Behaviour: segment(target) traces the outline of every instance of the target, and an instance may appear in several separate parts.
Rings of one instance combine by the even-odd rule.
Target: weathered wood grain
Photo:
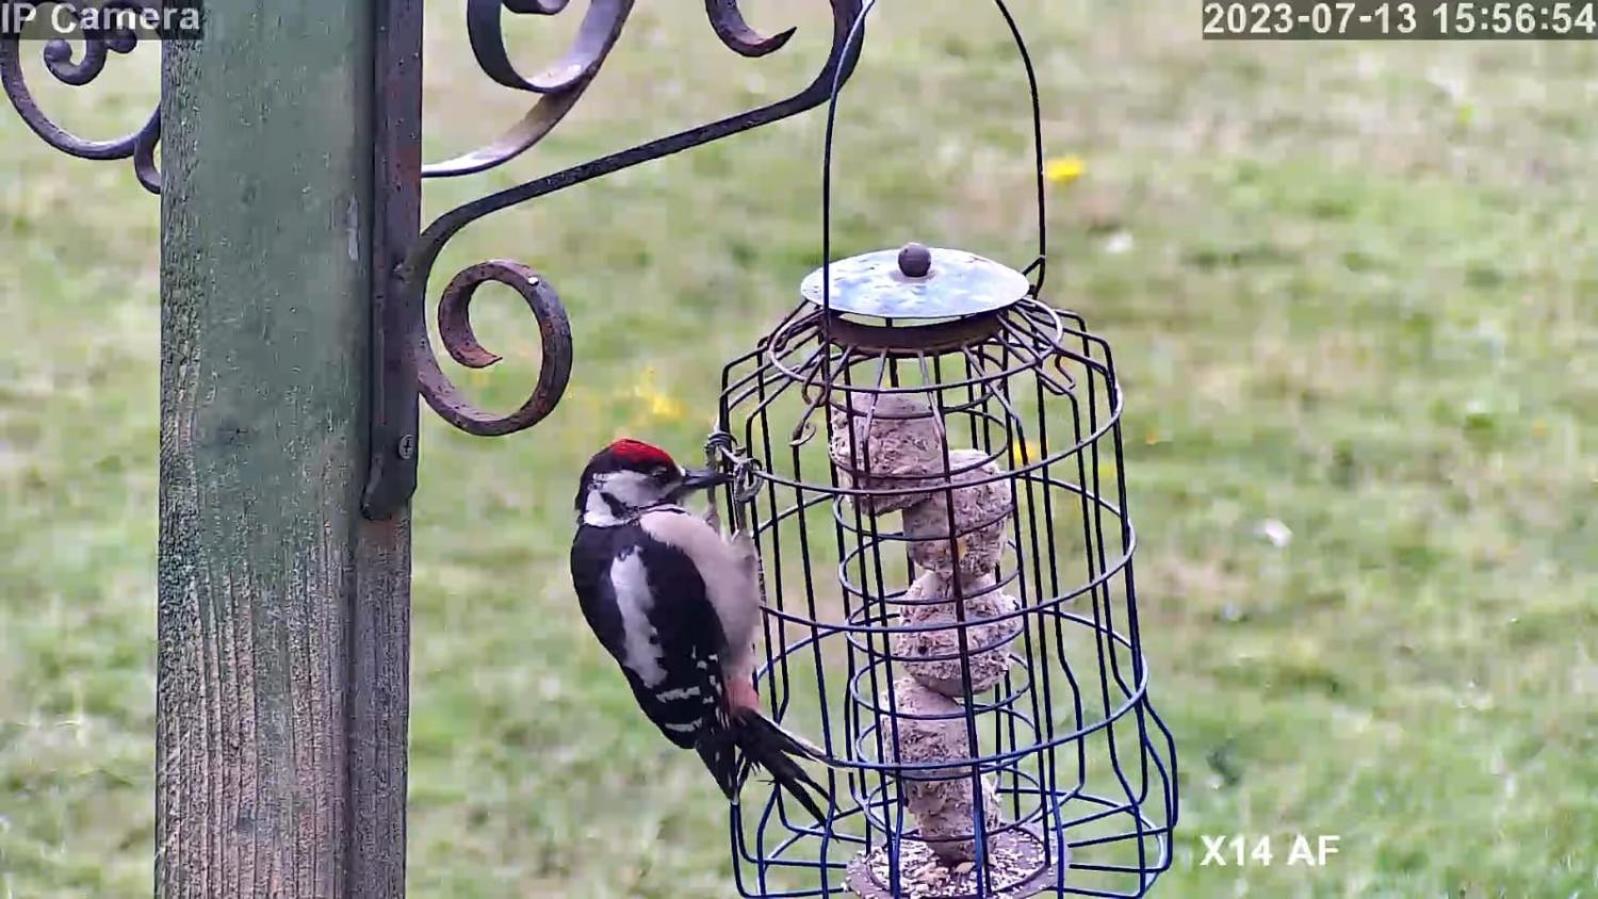
[[[366,469],[373,236],[373,0],[213,0],[205,40],[166,47],[163,148],[161,527],[159,589],[156,895],[168,899],[227,897],[400,897],[403,893],[409,548],[409,513],[386,522],[365,522],[359,512]]]

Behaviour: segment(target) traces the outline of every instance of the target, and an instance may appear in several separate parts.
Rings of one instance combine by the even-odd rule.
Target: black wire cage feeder
[[[736,879],[742,897],[909,897],[1144,896],[1169,865],[1178,805],[1174,740],[1150,702],[1132,566],[1135,532],[1126,512],[1120,390],[1109,344],[1089,332],[1082,317],[1043,302],[1046,244],[1042,129],[1036,77],[1019,27],[1002,0],[995,1],[1013,36],[1030,84],[1038,181],[1038,256],[1021,271],[968,252],[912,245],[837,261],[831,255],[832,149],[841,71],[833,83],[825,149],[823,266],[801,285],[802,303],[723,373],[718,429],[709,442],[712,462],[735,475],[722,507],[759,547],[764,595],[764,656],[757,683],[778,720],[815,740],[829,756],[827,820],[817,821],[775,787],[751,782],[730,815]],[[856,19],[849,41],[858,45],[873,2]]]

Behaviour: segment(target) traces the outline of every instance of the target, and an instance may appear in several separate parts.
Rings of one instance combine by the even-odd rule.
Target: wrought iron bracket
[[[855,28],[865,0],[829,0],[833,22],[831,49],[823,69],[809,85],[785,99],[672,134],[494,192],[446,212],[424,229],[419,226],[423,179],[466,176],[497,168],[517,159],[550,135],[594,82],[621,35],[636,0],[590,0],[571,46],[560,60],[537,75],[525,76],[510,57],[503,29],[508,16],[555,16],[567,10],[571,0],[466,0],[465,19],[472,50],[481,71],[499,86],[533,95],[528,111],[493,141],[468,153],[431,164],[422,162],[422,0],[377,0],[374,61],[378,90],[371,123],[377,203],[372,211],[372,327],[370,465],[362,507],[368,519],[387,519],[403,508],[416,488],[419,456],[419,396],[450,425],[477,436],[501,436],[529,429],[555,410],[568,382],[573,361],[571,329],[559,296],[540,272],[514,260],[492,260],[470,266],[450,279],[437,304],[437,325],[443,347],[457,363],[484,369],[501,358],[484,348],[473,331],[469,310],[475,290],[490,281],[508,285],[524,298],[540,326],[543,359],[537,385],[521,407],[503,416],[476,407],[442,370],[430,338],[425,315],[426,289],[436,261],[448,242],[466,226],[496,212],[629,168],[779,121],[824,104],[853,71],[861,45]],[[87,140],[62,129],[40,111],[24,79],[17,35],[0,35],[0,84],[27,124],[46,142],[68,154],[92,160],[132,159],[138,181],[153,193],[161,190],[155,155],[160,135],[159,109],[136,132],[110,141]],[[137,35],[107,32],[87,36],[80,59],[64,41],[44,44],[46,70],[60,82],[80,87],[100,75],[110,54],[132,52]],[[766,37],[748,25],[736,0],[704,0],[711,28],[726,47],[747,59],[769,55],[789,44],[794,28]],[[142,6],[158,5],[159,0],[118,0]]]
[[[423,315],[427,282],[445,245],[466,226],[494,213],[632,167],[781,120],[824,104],[854,69],[860,43],[849,35],[859,16],[863,0],[830,0],[835,27],[826,65],[809,86],[789,98],[661,138],[486,195],[447,212],[402,246],[397,230],[385,248],[397,263],[376,299],[374,345],[381,348],[374,374],[372,466],[363,509],[369,517],[384,518],[403,506],[415,488],[418,455],[414,397],[418,393],[440,417],[459,429],[478,436],[502,436],[531,428],[555,410],[569,380],[573,359],[571,328],[559,296],[542,273],[517,261],[495,260],[478,263],[456,274],[444,289],[437,306],[437,326],[443,347],[458,364],[480,370],[500,361],[476,339],[470,316],[470,302],[478,287],[493,281],[510,287],[523,297],[540,326],[542,359],[537,386],[517,410],[502,416],[476,407],[440,368]],[[588,89],[621,36],[634,0],[592,0],[568,52],[559,62],[534,77],[523,76],[512,61],[502,31],[506,15],[555,15],[567,8],[567,0],[467,0],[467,30],[479,67],[494,83],[536,96],[527,113],[491,144],[442,162],[415,167],[408,151],[416,145],[379,145],[379,171],[396,180],[385,187],[391,192],[419,191],[420,179],[466,176],[506,164],[548,136]],[[791,29],[767,38],[749,27],[735,0],[706,0],[706,10],[715,33],[726,46],[744,57],[760,57],[783,48],[795,32]],[[400,114],[381,126],[392,130],[415,110],[421,72],[407,70],[391,42],[389,58],[379,55],[380,79]],[[407,49],[420,43],[407,18],[392,33]],[[409,204],[397,204],[391,210],[397,217],[410,215]]]

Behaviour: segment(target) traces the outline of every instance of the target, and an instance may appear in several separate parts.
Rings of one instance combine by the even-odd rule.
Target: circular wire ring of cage
[[[1045,789],[1039,778],[1018,768],[1005,768],[1002,773],[1015,776],[1015,787],[995,787],[994,792],[1000,808],[1006,805],[1006,798],[1027,795],[1040,797],[1036,807],[1014,821],[1007,821],[986,829],[986,836],[990,838],[1013,830],[1024,829],[1057,815],[1074,794]],[[900,840],[927,843],[917,827],[900,832],[889,816],[897,813],[898,797],[888,794],[904,781],[918,778],[896,779],[884,779],[882,783],[863,794],[851,783],[850,798],[856,803],[872,826],[888,834],[898,833]],[[975,826],[971,831],[938,836],[938,842],[975,840]],[[920,778],[929,783],[970,780],[970,773],[950,778]],[[1019,789],[1022,781],[1031,785],[1030,789]],[[1041,801],[1046,794],[1049,801]]]
[[[832,382],[832,388],[848,393],[903,394],[925,393],[930,389],[948,390],[973,387],[1038,372],[1047,357],[1051,366],[1073,361],[1108,382],[1114,382],[1113,365],[1068,347],[1063,342],[1068,335],[1102,345],[1102,340],[1086,331],[1067,327],[1061,317],[1062,312],[1035,298],[1028,298],[1015,306],[990,314],[997,328],[993,334],[971,340],[965,348],[1009,348],[1017,358],[1014,364],[995,370],[980,367],[977,374],[940,383],[931,388],[925,385],[897,386],[869,386]],[[756,371],[736,383],[740,386],[757,378],[761,370],[772,369],[789,382],[814,385],[819,375],[836,366],[840,371],[889,357],[926,359],[926,351],[879,349],[864,351],[825,342],[825,318],[792,317],[757,354],[763,361]],[[795,368],[787,358],[816,339],[815,349]],[[842,350],[835,361],[830,357],[833,350]],[[1053,335],[1039,330],[1053,326]],[[1049,321],[1039,322],[1040,315]],[[790,341],[790,333],[798,340]]]
[[[965,600],[971,600],[991,593],[1011,584],[1020,576],[1019,567],[1014,565],[1015,573],[1005,575],[1002,583],[970,593],[960,592],[945,598],[926,600],[905,600],[910,588],[880,591],[870,590],[855,583],[848,575],[848,568],[864,566],[868,553],[878,551],[885,546],[896,543],[911,545],[951,540],[950,536],[940,535],[924,538],[905,537],[901,532],[883,532],[867,536],[860,530],[859,545],[850,549],[838,564],[838,579],[843,593],[870,602],[876,601],[904,606],[921,606],[938,605],[955,601],[956,596]],[[1006,536],[1001,556],[1019,554],[1018,541]],[[982,525],[986,527],[1011,519],[1011,512],[1007,509],[1003,518]],[[960,532],[953,537],[968,536],[973,530]],[[956,589],[962,591],[969,588],[963,584]]]
[[[744,830],[746,818],[743,805],[735,804],[731,807],[730,824],[734,839],[734,852],[737,860],[759,866],[789,867],[806,870],[823,869],[836,872],[840,879],[846,870],[847,862],[829,860],[824,855],[820,858],[784,859],[786,854],[805,841],[814,840],[824,844],[834,842],[851,846],[868,847],[868,839],[839,829],[839,825],[857,817],[864,821],[863,809],[857,807],[829,815],[827,822],[821,825],[803,824],[796,818],[791,819],[785,814],[778,816],[789,835],[770,849],[765,847],[767,830],[783,796],[782,789],[772,789],[761,806],[759,814],[748,818],[756,824],[759,834],[752,848]]]
[[[1012,634],[991,642],[975,643],[970,639],[969,631],[1010,620],[995,616],[990,618],[978,618],[914,625],[918,629],[913,631],[898,631],[897,634],[944,632],[951,631],[966,632],[966,647],[963,651],[958,647],[946,653],[910,656],[897,653],[890,646],[887,651],[881,651],[867,643],[863,645],[856,638],[860,631],[844,631],[850,645],[870,658],[895,664],[914,666],[923,663],[958,660],[1001,650],[1020,639],[1024,630],[1024,625]],[[873,620],[886,622],[888,616],[879,616],[863,607],[848,617],[851,624],[868,624]],[[886,630],[878,629],[869,633],[884,634]],[[1046,612],[1035,616],[1039,618],[1046,617]]]
[[[1130,712],[1146,704],[1149,676],[1148,662],[1129,638],[1080,614],[1056,610],[1049,613],[1060,622],[1084,627],[1125,648],[1131,655],[1130,661],[1138,675],[1133,684],[1117,683],[1125,697],[1100,719],[1035,744],[963,760],[960,764],[965,767],[976,765],[995,766],[1081,741],[1101,730],[1107,729]],[[786,663],[789,657],[843,631],[842,627],[814,628],[812,634],[786,644],[754,671],[755,684],[772,679],[778,666]],[[820,761],[833,768],[863,771],[902,773],[907,770],[932,770],[950,766],[946,761],[891,763],[842,758],[829,750]],[[1023,715],[1029,726],[1037,726]]]
[[[800,435],[808,430],[813,435],[815,428],[810,420],[823,404],[830,414],[842,411],[849,419],[862,418],[869,424],[875,421],[901,421],[932,420],[940,431],[947,433],[947,419],[969,416],[975,421],[982,421],[985,426],[1004,428],[1005,422],[985,408],[995,397],[992,383],[982,383],[980,395],[972,388],[972,398],[950,404],[939,401],[936,411],[930,410],[925,414],[895,416],[884,414],[879,417],[874,410],[861,411],[833,401],[831,395],[834,390],[852,390],[847,384],[834,381],[826,385],[807,384],[800,388],[800,397],[808,404],[789,444],[798,445],[808,441],[808,435],[800,440]],[[997,450],[981,460],[959,468],[951,468],[949,457],[944,459],[943,471],[910,474],[871,471],[869,448],[860,456],[861,469],[854,465],[857,440],[852,432],[849,439],[850,459],[847,464],[834,459],[834,465],[840,470],[858,476],[862,474],[876,480],[901,480],[922,482],[935,477],[951,478],[970,473],[998,460],[1005,452]],[[940,385],[917,388],[912,392],[930,395],[956,388]],[[859,389],[870,396],[880,396],[888,392],[879,386]],[[978,481],[962,481],[955,486],[965,486]]]
[[[1044,790],[1035,778],[1025,775],[1033,786],[1011,785],[999,792],[1015,797],[1031,795],[1052,800],[1055,825],[1048,830],[1063,840],[1064,832],[1121,815],[1131,817],[1135,823],[1133,831],[1100,837],[1083,838],[1067,844],[1074,850],[1146,836],[1155,840],[1161,851],[1154,865],[1144,865],[1132,871],[1117,867],[1115,873],[1157,874],[1169,868],[1171,863],[1170,825],[1159,825],[1141,811],[1135,812],[1122,800],[1109,799],[1086,792],[1080,785],[1065,793],[1055,789]],[[737,853],[741,860],[753,864],[772,863],[806,869],[824,868],[841,872],[847,863],[828,861],[784,861],[783,856],[803,841],[812,839],[864,846],[870,844],[867,839],[839,829],[838,825],[856,817],[869,821],[886,820],[871,814],[859,798],[851,796],[856,806],[833,815],[821,826],[797,823],[798,819],[782,821],[791,834],[768,852],[758,855],[750,854],[743,829],[743,805],[732,806],[732,824],[736,839]],[[781,789],[772,789],[762,805],[760,826],[762,835],[782,796]],[[1067,820],[1062,819],[1065,806],[1073,803],[1083,803],[1103,809]],[[1100,866],[1078,859],[1072,865],[1079,870],[1101,870]],[[872,805],[885,806],[887,801],[880,790],[873,790],[870,795],[878,797]],[[1156,755],[1155,762],[1164,780],[1170,777]],[[877,824],[879,829],[892,834],[894,829]]]
[[[920,485],[920,492],[940,492],[949,488],[939,484],[926,484],[935,479],[959,478],[998,462],[1008,456],[1008,447],[984,452],[985,456],[978,461],[956,467],[948,455],[943,460],[943,469],[920,473],[873,472],[868,446],[859,448],[867,451],[858,454],[859,468],[855,465],[858,440],[851,433],[849,443],[850,457],[847,463],[834,458],[834,464],[839,470],[854,476],[864,476],[877,481],[913,481]],[[892,420],[917,420],[931,418],[940,422],[940,427],[944,426],[943,419],[965,415],[983,424],[1005,430],[1005,423],[1001,417],[982,408],[992,399],[986,394],[955,406],[941,406],[938,412],[917,416],[905,416],[895,419],[885,416],[876,417],[873,413],[856,411],[852,414],[869,422]],[[990,482],[973,479],[956,481],[949,485],[955,489]],[[845,406],[835,404],[827,401],[829,410],[842,412],[847,411]]]
[[[1153,838],[1160,849],[1158,860],[1152,865],[1143,864],[1136,868],[1121,866],[1110,867],[1090,863],[1077,857],[1073,859],[1072,868],[1084,871],[1105,871],[1124,874],[1156,875],[1169,869],[1173,860],[1171,839],[1172,825],[1156,823],[1140,810],[1135,812],[1127,802],[1080,791],[1071,799],[1075,803],[1101,806],[1104,810],[1070,819],[1060,819],[1055,830],[1060,833],[1123,815],[1133,819],[1134,831],[1098,837],[1080,838],[1068,844],[1074,853],[1084,848],[1113,843],[1129,839]],[[1141,809],[1143,802],[1136,804]]]
[[[859,535],[873,534],[886,541],[916,544],[938,541],[949,541],[974,534],[980,531],[1002,523],[1008,523],[1015,512],[1013,491],[1010,504],[991,517],[962,525],[952,532],[942,532],[929,537],[911,536],[900,530],[880,530],[873,524],[867,528],[863,522],[872,518],[868,513],[860,513],[861,524],[850,523],[844,519],[844,497],[832,497],[834,505],[833,514],[834,521],[848,532]],[[965,488],[965,482],[957,482],[952,488],[940,485],[921,490],[932,495],[929,499],[936,501],[939,494],[947,495]],[[927,480],[926,475],[901,476]],[[935,475],[931,477],[944,477],[944,475]],[[867,475],[874,478],[878,475]],[[1013,482],[1016,478],[1008,478]]]
[[[992,875],[987,878],[987,882],[993,884],[991,888],[985,883],[979,884],[976,892],[957,894],[940,894],[938,899],[979,899],[1017,895],[1038,895],[1038,880],[1057,864],[1046,840],[1029,829],[1013,830],[1014,836],[1034,843],[1040,856],[1033,867],[1016,872],[1005,871],[1003,880],[995,881]],[[873,886],[883,891],[885,895],[894,889],[891,883],[904,878],[890,878],[890,882],[884,882],[874,866],[867,866],[866,870]],[[1019,889],[1022,893],[1011,893]]]
[[[1024,450],[1021,466],[960,482],[956,487],[977,487],[1040,470],[1080,454],[1118,427],[1123,407],[1121,391],[1113,389],[1113,371],[1094,361],[1093,365],[1106,377],[1106,392],[1110,405],[1104,420],[1073,444],[1042,455],[1036,461],[1027,461]],[[834,496],[861,496],[884,497],[914,495],[928,492],[925,484],[894,488],[860,488],[818,483],[810,484],[768,472],[765,479],[785,487],[817,491]],[[993,413],[975,409],[993,399],[1006,407],[1007,417],[1015,416],[1006,399],[993,391],[991,384],[984,384],[983,396],[955,406],[951,413],[946,406],[945,415],[968,415],[986,417],[988,424],[1008,429],[1006,422]],[[749,398],[767,387],[763,379],[758,386],[745,391],[743,395],[729,399],[727,395],[733,387],[724,391],[724,417],[729,426],[732,411]],[[745,428],[782,394],[784,388],[780,384],[746,416]],[[947,477],[975,470],[989,463],[998,461],[1006,452],[998,449],[979,463],[952,470]],[[950,385],[904,389],[898,392],[920,393],[949,389]],[[814,430],[814,426],[802,421],[795,431]],[[893,480],[897,475],[870,475],[876,479]],[[758,372],[738,382],[740,384],[762,374]],[[878,394],[894,391],[884,388],[871,391]],[[806,388],[814,385],[806,378]],[[829,402],[831,408],[844,409]],[[916,480],[918,476],[904,476]]]
[[[843,498],[818,495],[808,500],[785,507],[776,514],[756,523],[751,534],[757,537],[774,529],[783,521],[799,515],[805,510],[829,501],[835,504],[833,511],[834,521],[851,533],[864,536],[868,531],[843,522],[836,504],[841,503]],[[918,538],[904,536],[901,531],[878,531],[872,529],[861,546],[850,551],[840,566],[858,562],[867,548],[876,549],[888,542],[923,543],[951,539],[946,535]],[[908,588],[889,591],[882,593],[864,591],[846,577],[841,577],[841,586],[845,593],[865,599],[880,599],[900,605],[916,606],[940,604],[948,600],[900,600],[908,592]],[[965,596],[969,598],[983,595],[1013,583],[1019,574],[1009,574],[996,586]],[[1003,518],[982,523],[980,527],[990,526],[1012,518],[1014,509],[1005,511]],[[1005,550],[1011,553],[1018,553],[1018,544],[1014,539],[1006,537]],[[1116,507],[1100,502],[1119,520],[1119,513]],[[758,472],[763,466],[753,466],[752,478],[758,479]],[[965,536],[975,530],[957,532],[953,537]],[[1018,480],[1038,481],[1034,478],[1022,477]],[[759,493],[759,488],[751,488],[752,493]],[[1068,482],[1057,482],[1063,486],[1069,486]],[[747,503],[755,501],[751,498],[743,501]]]
[[[807,402],[813,402],[812,389],[819,386],[848,394],[924,394],[934,390],[941,391],[977,388],[1038,371],[1043,356],[1077,362],[1096,371],[1108,381],[1112,374],[1102,363],[1051,342],[1026,345],[1018,343],[1002,343],[990,337],[967,345],[967,349],[975,347],[1003,347],[1012,351],[1018,359],[1014,365],[996,370],[978,366],[977,374],[932,385],[892,386],[857,384],[829,377],[825,385],[817,376],[828,376],[831,371],[847,372],[856,367],[897,357],[888,350],[866,352],[844,347],[834,360],[832,353],[837,347],[821,343],[804,359],[799,368],[791,368],[786,361],[787,351],[767,350],[764,365],[739,381],[728,392],[751,381],[758,381],[755,388],[747,389],[735,399],[741,402],[771,383],[761,374],[772,369],[783,377],[769,380],[803,384],[802,393]],[[1029,362],[1022,354],[1022,350],[1033,358]]]
[[[1116,398],[1115,414],[1073,445],[1056,451],[1037,461],[981,478],[974,478],[951,485],[956,489],[972,488],[1000,482],[1020,480],[1049,466],[1060,464],[1094,445],[1118,425],[1120,404],[1119,393]],[[882,498],[924,494],[930,492],[942,492],[950,488],[939,486],[872,489],[804,482],[775,472],[767,468],[756,474],[760,479],[780,488],[817,493],[830,497],[852,497]],[[1094,497],[1095,502],[1119,517],[1119,509],[1100,498]],[[1052,483],[1078,493],[1082,488],[1063,482],[1054,482],[1050,479]]]
[[[867,770],[877,771],[901,780],[936,782],[961,779],[974,771],[981,775],[1017,772],[1021,763],[1030,756],[1040,754],[1048,749],[1037,722],[1023,712],[1007,708],[991,710],[986,716],[991,723],[998,719],[1013,732],[1020,730],[1030,734],[1030,742],[1010,750],[971,756],[956,756],[923,762],[912,762],[885,760],[866,743],[881,740],[885,748],[899,737],[898,715],[890,711],[863,728],[854,740],[855,766]],[[939,773],[956,769],[962,773],[953,777]]]
[[[1038,331],[1027,333],[1011,330],[1011,334],[1035,339],[1032,347],[1068,357],[1086,366],[1099,369],[1105,375],[1111,374],[1095,359],[1081,356],[1061,343],[1065,335],[1073,333],[1059,317],[1060,312],[1035,297],[1028,297],[1010,307],[980,316],[992,321],[1000,331],[1015,327],[1017,318],[1030,325],[1043,326],[1033,315],[1040,314],[1054,320],[1056,327],[1053,337]],[[828,343],[825,338],[828,321],[827,316],[790,316],[789,320],[781,325],[764,348],[765,363],[792,380],[801,381],[810,380],[812,376],[788,367],[782,359],[793,350],[809,343],[813,332],[819,339],[819,346],[838,347],[842,345]],[[1012,368],[942,385],[946,387],[966,387],[991,378],[1003,378],[1035,371],[1036,363],[1023,361]],[[902,354],[900,358],[921,355],[915,350],[882,350],[861,354],[861,361],[880,355]],[[881,391],[888,393],[912,393],[922,391],[920,387],[889,387]],[[972,345],[997,341],[994,335],[971,340]]]
[[[1045,389],[1057,396],[1073,392],[1077,387],[1077,379],[1075,374],[1065,367],[1067,357],[1059,353],[1050,353],[1049,367],[1054,368],[1055,372],[1064,379],[1064,384],[1057,384],[1048,378],[1040,380]],[[1005,362],[990,358],[990,352],[998,346],[1008,349],[1014,348],[1007,344],[997,345],[991,341],[974,344],[961,351],[979,358],[989,365],[1002,366]],[[1029,372],[1037,372],[1034,365],[1027,368]]]
[[[941,605],[952,602],[953,598],[939,598],[924,600],[908,600],[909,587],[880,591],[867,591],[842,575],[848,565],[859,563],[861,556],[870,549],[888,543],[885,539],[868,538],[861,545],[851,549],[840,564],[840,588],[845,595],[855,597],[867,602],[879,602],[890,605],[915,608]],[[1019,566],[1010,566],[1010,570],[996,579],[992,586],[976,590],[961,584],[961,598],[968,601],[999,592],[1017,582],[1024,575]],[[1006,537],[1005,550],[1012,553],[1017,551],[1017,542]]]
[[[1156,838],[1168,849],[1166,840],[1172,829],[1170,825],[1159,825],[1141,812],[1134,813],[1125,800],[1105,797],[1079,790],[1070,801],[1074,803],[1101,807],[1096,811],[1069,819],[1061,818],[1059,830],[1077,829],[1087,825],[1111,819],[1118,815],[1124,815],[1133,819],[1135,825],[1144,835]],[[1126,834],[1115,834],[1108,836],[1082,838],[1070,844],[1074,848],[1105,844],[1128,838]],[[1141,800],[1136,803],[1140,807],[1145,803]],[[1168,866],[1168,860],[1163,865]]]
[[[971,717],[980,717],[996,710],[1009,708],[1029,696],[1033,686],[1030,670],[1020,656],[1012,652],[1009,657],[1016,663],[1010,670],[1010,674],[1024,673],[1027,678],[1018,685],[1010,684],[1007,695],[997,696],[993,702],[980,702],[973,697],[964,701],[960,711],[941,713],[919,713],[891,710],[879,706],[874,695],[867,698],[861,692],[863,678],[876,673],[877,669],[888,665],[888,659],[878,659],[863,667],[850,678],[848,687],[851,699],[858,708],[868,711],[877,716],[891,715],[900,719],[928,721],[951,720],[962,720],[967,717],[967,709]],[[980,692],[978,696],[999,689],[995,687]]]
[[[1122,517],[1115,507],[1071,483],[1052,478],[1033,478],[1027,479],[1065,489],[1091,500],[1110,512],[1122,526],[1124,552],[1106,563],[1102,571],[1086,583],[1055,596],[1030,605],[1021,606],[1015,611],[982,619],[988,622],[999,622],[1029,614],[1044,612],[1066,603],[1102,586],[1129,566],[1137,548],[1136,528]],[[877,634],[912,633],[920,631],[939,629],[936,625],[869,626],[850,623],[825,622],[804,617],[769,605],[762,606],[764,613],[786,622],[808,627],[835,631]],[[865,594],[858,585],[845,581],[844,589],[858,596],[870,596],[874,598],[876,594]]]
[[[982,619],[985,623],[996,623],[1030,614],[1035,615],[1046,613],[1101,587],[1129,566],[1136,547],[1136,535],[1130,524],[1126,524],[1126,551],[1112,562],[1100,573],[1087,583],[1033,604],[1020,606],[1016,610]],[[765,614],[785,622],[829,632],[880,634],[912,633],[942,629],[940,625],[885,625],[879,626],[819,621],[766,605],[761,608]]]
[[[800,843],[808,839],[826,840],[861,847],[869,845],[867,838],[839,829],[838,825],[857,817],[864,821],[864,809],[858,806],[830,815],[824,825],[802,824],[796,819],[781,822],[791,834],[768,851],[761,849],[762,855],[751,855],[741,829],[746,818],[743,805],[733,805],[731,809],[732,827],[737,835],[737,853],[741,861],[752,863],[775,863],[810,869],[825,867],[841,871],[846,868],[846,862],[820,861],[808,859],[801,861],[782,861],[783,855]],[[757,820],[762,833],[776,810],[783,792],[779,789],[769,792],[758,816],[749,816],[751,820]]]

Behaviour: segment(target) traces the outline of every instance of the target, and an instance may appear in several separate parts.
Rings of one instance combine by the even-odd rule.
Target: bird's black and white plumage
[[[684,471],[663,450],[637,441],[623,440],[594,456],[584,473],[577,501],[578,531],[572,547],[571,573],[583,614],[600,641],[619,664],[641,709],[673,745],[697,751],[727,797],[734,801],[752,766],[762,767],[819,819],[825,816],[810,791],[823,792],[795,758],[821,760],[821,751],[784,731],[761,713],[753,685],[755,631],[759,621],[758,565],[752,543],[745,537],[725,539],[709,522],[676,504],[686,493],[721,482],[717,475]]]

